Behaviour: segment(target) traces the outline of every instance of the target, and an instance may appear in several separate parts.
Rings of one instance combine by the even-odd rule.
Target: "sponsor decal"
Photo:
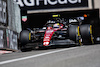
[[[50,43],[50,41],[55,31],[59,30],[59,28],[55,29],[57,28],[46,30],[43,41],[43,46],[48,46]]]
[[[43,46],[48,46],[50,42],[52,36],[54,32],[54,30],[52,29],[48,30],[46,30],[43,41]]]
[[[79,7],[88,7],[88,0],[14,0],[18,3],[16,4],[20,4],[18,5],[24,10],[30,10],[43,9],[48,9],[61,8],[66,8]]]
[[[25,22],[27,21],[27,16],[22,16],[22,21]]]

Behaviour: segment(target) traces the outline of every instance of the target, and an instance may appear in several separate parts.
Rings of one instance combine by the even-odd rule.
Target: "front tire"
[[[25,47],[27,43],[29,43],[30,34],[29,36],[30,33],[28,32],[30,31],[24,30],[22,32],[21,30],[20,37],[20,44],[21,42],[20,47],[21,51],[23,52],[27,51],[25,49],[27,48]]]
[[[78,25],[73,25],[69,27],[69,38],[74,41],[75,41],[76,45],[82,45],[81,40],[80,29]]]
[[[94,44],[94,41],[92,31],[92,25],[88,24],[84,24],[86,25],[81,25],[80,28],[81,35],[83,44]]]

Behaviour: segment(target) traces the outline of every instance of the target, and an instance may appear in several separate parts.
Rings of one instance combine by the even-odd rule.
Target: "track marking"
[[[44,53],[39,54],[30,56],[25,57],[21,58],[14,59],[5,61],[0,62],[0,65],[10,63],[18,61],[25,60],[37,57],[46,55],[56,53],[68,50],[70,50],[75,49],[80,47],[72,47],[74,48],[69,48],[58,50],[53,51]]]

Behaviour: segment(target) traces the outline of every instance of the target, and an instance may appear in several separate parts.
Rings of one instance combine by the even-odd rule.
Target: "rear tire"
[[[81,35],[83,44],[94,44],[93,36],[92,31],[92,25],[86,24],[85,25],[81,25],[80,28]]]

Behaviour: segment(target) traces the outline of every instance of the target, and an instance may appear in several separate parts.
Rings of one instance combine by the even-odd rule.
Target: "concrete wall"
[[[18,5],[17,5],[15,1],[11,0],[7,0],[7,4],[8,16],[8,28],[12,30],[17,32],[18,34],[21,30],[21,18],[20,9]]]
[[[95,6],[93,7],[98,8],[100,9],[100,0],[94,0],[94,4]]]

